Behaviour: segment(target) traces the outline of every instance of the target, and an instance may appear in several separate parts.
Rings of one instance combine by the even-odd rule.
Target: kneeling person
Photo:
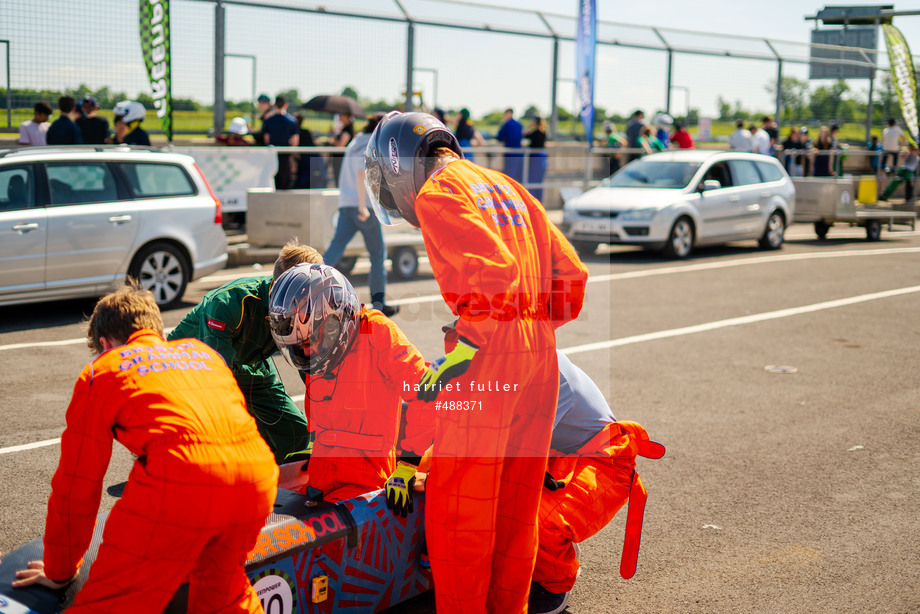
[[[34,561],[18,573],[14,587],[38,584],[57,589],[73,581],[92,538],[105,476],[115,438],[137,457],[122,497],[114,506],[105,523],[102,542],[88,578],[67,613],[160,613],[184,580],[190,583],[188,612],[262,612],[261,604],[242,567],[274,503],[279,470],[266,443],[262,440],[232,374],[217,353],[203,343],[189,339],[164,342],[162,318],[151,293],[131,284],[99,300],[89,321],[88,344],[99,356],[79,375],[66,416],[67,426],[61,438],[61,458],[52,482],[44,540],[43,561]]]
[[[393,322],[379,311],[362,307],[349,281],[336,269],[325,265],[301,264],[280,275],[271,291],[269,317],[273,338],[287,360],[306,377],[305,408],[310,418],[310,428],[315,437],[308,468],[309,486],[323,491],[325,500],[338,501],[379,489],[396,467],[396,448],[403,399],[414,399],[415,385],[426,370],[422,356]],[[413,437],[420,437],[408,428],[407,443],[413,446]],[[420,411],[421,405],[413,400],[409,412]],[[409,424],[423,424],[423,420],[415,419]]]
[[[621,569],[622,577],[631,578],[635,570],[646,492],[635,470],[637,456],[660,458],[666,451],[661,444],[651,441],[643,427],[633,422],[618,422],[603,395],[594,382],[562,353],[557,351],[560,376],[560,386],[547,470],[539,510],[539,544],[528,610],[534,614],[550,614],[564,610],[579,571],[576,544],[594,535],[606,526],[626,502],[630,501]]]

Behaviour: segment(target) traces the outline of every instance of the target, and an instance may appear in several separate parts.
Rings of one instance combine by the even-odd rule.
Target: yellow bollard
[[[860,180],[857,198],[858,202],[865,205],[872,205],[877,204],[878,184],[876,176],[872,175],[861,175]]]

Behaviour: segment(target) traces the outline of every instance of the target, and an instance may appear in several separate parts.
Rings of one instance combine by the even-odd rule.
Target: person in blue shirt
[[[274,113],[265,119],[262,125],[263,138],[264,144],[279,147],[291,146],[295,147],[299,145],[299,127],[295,119],[287,113],[288,103],[285,97],[278,95],[274,103]],[[275,176],[275,189],[290,189],[292,175],[291,168],[292,153],[278,153],[278,170]]]
[[[877,135],[872,135],[869,143],[867,143],[867,150],[873,152],[879,152],[878,154],[870,156],[869,161],[873,173],[877,174],[879,170],[881,158],[881,152],[883,152],[883,148],[879,140]]]
[[[83,144],[82,134],[79,128],[71,118],[76,106],[76,102],[74,98],[70,96],[63,96],[59,98],[58,107],[61,112],[60,117],[52,123],[47,132],[46,137],[46,145],[66,145]]]
[[[504,114],[504,122],[500,128],[496,138],[507,148],[513,148],[520,149],[522,146],[523,132],[523,125],[514,118],[512,108],[507,108]],[[523,182],[523,154],[513,153],[505,153],[504,157],[505,161],[504,173],[518,182]]]

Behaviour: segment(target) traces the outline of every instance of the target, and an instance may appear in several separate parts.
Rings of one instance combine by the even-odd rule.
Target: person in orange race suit
[[[537,547],[537,514],[558,389],[555,328],[577,316],[583,304],[587,270],[561,233],[548,220],[544,208],[520,184],[502,174],[465,161],[457,140],[443,124],[428,114],[391,112],[377,127],[366,150],[366,184],[375,212],[382,222],[392,225],[399,217],[421,229],[430,263],[446,304],[459,319],[457,347],[432,365],[419,382],[419,399],[435,402],[434,442],[426,503],[426,530],[438,612],[522,612],[526,608]],[[415,467],[401,462],[387,483],[388,500],[396,500],[399,511],[410,497]]]
[[[301,264],[290,269],[277,279],[270,293],[268,315],[273,338],[288,362],[306,376],[305,406],[315,438],[308,466],[308,485],[322,491],[326,501],[339,501],[379,489],[396,467],[396,446],[401,417],[402,399],[415,396],[415,385],[426,369],[422,356],[393,322],[379,311],[362,307],[349,281],[333,267],[319,264]],[[411,443],[415,435],[412,426],[407,432]],[[418,402],[413,399],[409,412],[415,412]]]
[[[61,438],[61,460],[53,478],[44,538],[44,561],[31,561],[26,569],[17,572],[14,588],[37,583],[57,590],[74,581],[92,536],[114,438],[137,457],[123,494],[108,516],[98,554],[89,575],[68,613],[160,614],[183,581],[190,582],[188,612],[262,613],[261,605],[244,572],[243,564],[274,504],[279,471],[270,450],[260,435],[232,374],[217,352],[192,338],[165,342],[161,316],[152,294],[133,282],[99,300],[89,321],[88,344],[99,356],[81,372],[66,414],[67,426]]]

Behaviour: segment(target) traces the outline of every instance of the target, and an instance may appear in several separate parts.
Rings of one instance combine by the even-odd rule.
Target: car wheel
[[[866,224],[866,232],[867,240],[872,242],[879,241],[881,236],[882,226],[881,221],[877,219],[868,220]]]
[[[825,240],[831,225],[821,221],[814,223],[814,229],[817,236],[819,240]]]
[[[600,243],[594,241],[574,240],[570,242],[580,256],[593,256]]]
[[[177,247],[169,243],[157,242],[144,247],[135,257],[129,269],[128,274],[138,280],[142,288],[149,290],[153,293],[156,302],[161,309],[168,309],[174,307],[181,301],[191,275],[191,269],[185,257]]]
[[[687,217],[680,217],[673,225],[666,243],[663,250],[663,254],[667,257],[671,258],[684,259],[690,255],[693,249],[695,231],[692,221]]]
[[[416,276],[419,266],[419,260],[415,249],[409,246],[403,246],[397,248],[391,252],[390,259],[392,263],[392,272],[397,279],[406,280],[411,279]]]
[[[773,211],[769,217],[763,234],[759,242],[759,246],[764,249],[775,250],[781,248],[784,241],[785,219],[782,213],[778,211]]]
[[[356,265],[357,261],[357,257],[343,257],[334,266],[337,270],[346,275],[350,274],[354,269]]]

